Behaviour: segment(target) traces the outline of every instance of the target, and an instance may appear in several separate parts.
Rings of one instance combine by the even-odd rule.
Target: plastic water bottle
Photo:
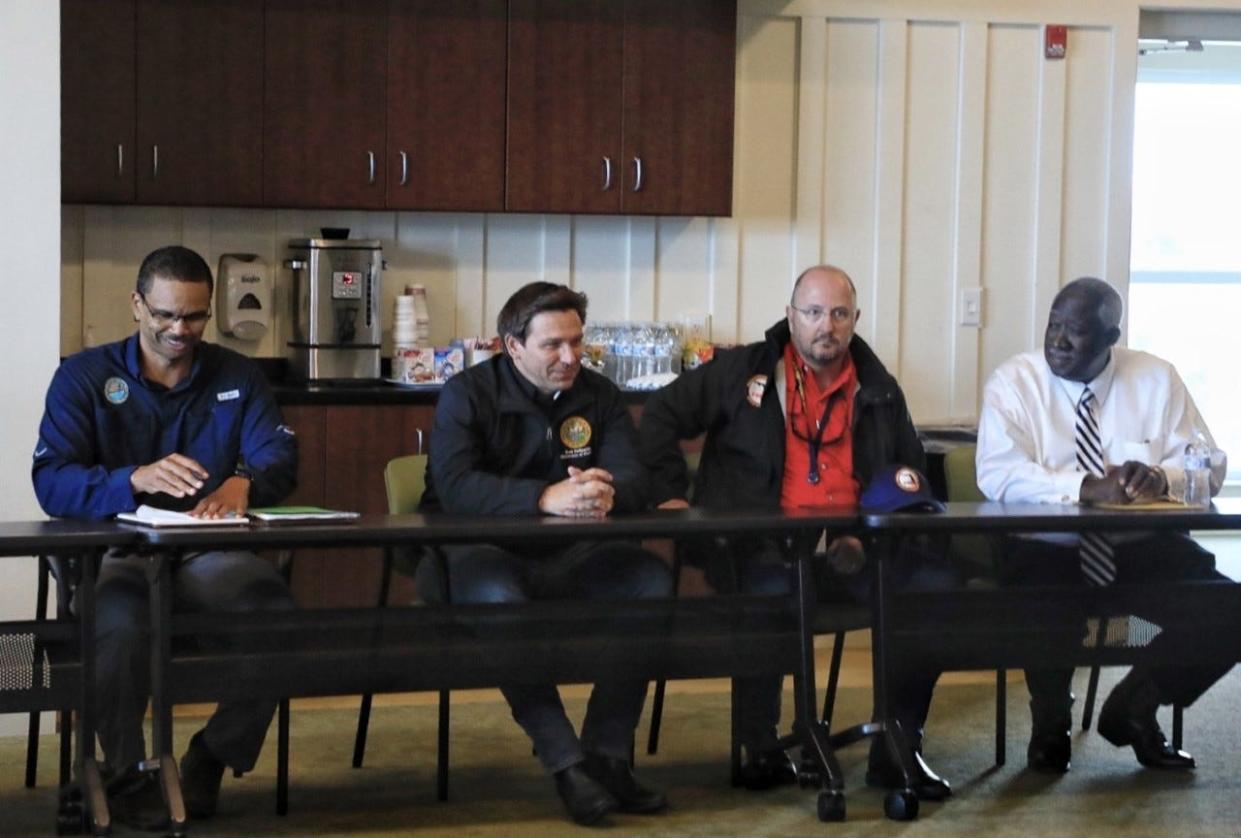
[[[1185,477],[1184,503],[1189,507],[1208,508],[1211,502],[1210,473],[1211,447],[1199,431],[1184,448],[1183,466]]]

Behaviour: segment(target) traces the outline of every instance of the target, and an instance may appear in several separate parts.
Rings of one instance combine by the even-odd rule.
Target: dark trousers
[[[708,580],[720,592],[773,595],[790,595],[794,583],[787,545],[768,539],[744,538],[725,541],[720,538],[712,551],[695,550],[696,563],[704,564]],[[920,743],[935,684],[941,671],[929,656],[907,655],[892,661],[893,670],[889,676],[891,709],[915,749]],[[781,709],[783,675],[735,678],[738,707],[739,738],[750,753],[773,749],[776,745]],[[959,575],[946,560],[917,548],[903,547],[887,560],[888,576],[893,590],[946,590],[959,584]],[[872,599],[871,574],[866,567],[858,573],[839,577],[828,571],[819,574],[819,594],[834,599],[844,598],[866,604]],[[889,549],[888,545],[871,545],[866,550]]]
[[[99,719],[98,733],[109,771],[119,773],[147,757],[142,724],[150,690],[150,625],[147,568],[151,558],[142,555],[109,553],[102,562],[96,588],[96,632],[97,654],[96,695]],[[272,564],[247,551],[197,553],[177,562],[172,571],[174,611],[186,612],[285,610],[295,607],[286,583]],[[214,755],[236,771],[252,770],[276,707],[274,699],[221,702],[204,729],[205,742]]]
[[[1219,663],[1195,664],[1153,663],[1145,668],[1158,688],[1161,703],[1189,706],[1231,668],[1233,639],[1193,629],[1194,603],[1172,595],[1134,615],[1158,625],[1162,629],[1146,648],[1151,660],[1218,658]],[[1157,533],[1115,540],[1114,546],[1117,574],[1115,585],[1139,584],[1146,585],[1192,581],[1232,583],[1214,568],[1214,557],[1183,533]],[[1054,543],[1031,538],[1010,538],[1005,541],[1001,578],[1006,585],[1024,587],[1077,587],[1089,585],[1081,571],[1078,545]],[[1025,671],[1037,728],[1042,723],[1058,728],[1067,727],[1072,699],[1070,689],[1073,669],[1054,667]]]
[[[444,547],[452,601],[456,603],[514,603],[542,599],[613,600],[666,598],[672,594],[672,580],[665,562],[636,544],[622,542],[581,544],[544,556],[526,556],[489,544]],[[553,684],[511,685],[501,688],[516,721],[531,738],[540,761],[551,774],[582,761],[586,752],[629,760],[634,732],[641,715],[647,689],[647,681],[622,679],[597,682],[592,690],[579,739],[567,717],[557,689]],[[421,561],[416,575],[418,588],[428,600],[438,599],[445,589],[438,562]]]

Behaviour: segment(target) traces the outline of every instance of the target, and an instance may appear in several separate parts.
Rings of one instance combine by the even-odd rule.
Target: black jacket
[[[650,473],[652,502],[657,504],[672,498],[686,498],[690,477],[677,441],[706,434],[692,499],[695,505],[711,508],[779,508],[785,456],[785,419],[777,391],[785,382],[775,380],[775,367],[791,337],[784,319],[767,330],[765,341],[722,351],[710,363],[686,373],[648,399],[641,418],[641,460]],[[858,376],[853,422],[853,473],[864,489],[874,473],[885,466],[899,463],[925,471],[925,456],[899,386],[864,340],[854,335],[849,348]],[[766,376],[767,383],[758,408],[747,401],[748,384],[756,376]]]
[[[483,515],[536,515],[541,494],[548,485],[566,479],[569,467],[601,467],[613,474],[615,493],[613,512],[636,512],[645,506],[645,476],[637,457],[635,428],[617,387],[605,377],[583,368],[570,388],[554,400],[543,396],[517,371],[508,355],[499,355],[448,380],[438,399],[431,437],[426,488],[420,504],[421,510]]]

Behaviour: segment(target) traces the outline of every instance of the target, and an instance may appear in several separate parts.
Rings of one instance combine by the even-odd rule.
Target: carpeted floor
[[[791,787],[759,794],[730,788],[727,779],[728,696],[725,682],[671,685],[660,754],[638,757],[641,778],[667,789],[672,805],[665,815],[612,818],[613,831],[684,835],[783,835],[830,830],[832,835],[1004,833],[1025,835],[1241,835],[1241,760],[1235,719],[1241,691],[1241,669],[1220,682],[1186,717],[1186,746],[1199,759],[1196,773],[1162,773],[1140,769],[1129,750],[1112,749],[1096,732],[1075,734],[1073,771],[1063,778],[1046,778],[1022,770],[1029,723],[1024,684],[1010,681],[1009,764],[997,770],[992,764],[994,691],[984,678],[948,677],[937,693],[925,749],[930,763],[954,782],[955,798],[944,804],[925,804],[916,823],[885,821],[881,793],[862,786],[867,745],[857,745],[840,753],[848,783],[848,822],[820,825],[815,816],[815,793]],[[434,708],[424,701],[376,707],[365,768],[349,768],[356,711],[295,704],[292,723],[291,812],[286,818],[274,816],[274,747],[266,749],[256,771],[239,780],[226,776],[219,815],[192,828],[201,835],[527,835],[548,836],[579,831],[565,820],[553,790],[495,692],[460,694],[454,704],[450,801],[434,800]],[[0,738],[0,835],[51,834],[54,808],[54,737],[43,737],[41,787],[22,788],[24,738]],[[859,683],[842,689],[836,726],[860,722],[868,713],[870,689]],[[201,723],[200,717],[181,715],[176,722],[180,749]],[[576,719],[584,709],[584,689],[572,688],[567,703]],[[1103,673],[1105,690],[1121,675],[1115,670]],[[1079,671],[1078,695],[1084,695],[1084,671]]]

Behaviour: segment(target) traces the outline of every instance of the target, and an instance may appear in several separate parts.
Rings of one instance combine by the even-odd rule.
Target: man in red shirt
[[[899,386],[866,343],[853,333],[859,314],[853,281],[839,268],[825,265],[809,268],[796,281],[785,318],[771,327],[763,341],[717,353],[713,361],[685,374],[647,400],[641,422],[641,456],[652,477],[652,500],[662,508],[688,507],[690,477],[678,441],[706,434],[693,494],[695,505],[719,509],[789,508],[857,504],[861,488],[886,466],[901,465],[924,470],[926,460]],[[737,685],[743,754],[742,783],[758,790],[795,780],[795,767],[777,744],[782,678],[777,676],[740,679]],[[718,589],[734,577],[740,592],[778,594],[791,590],[788,545],[775,539],[713,539],[689,547],[689,561],[700,563]],[[938,671],[927,666],[897,673],[893,680],[894,709],[913,746],[918,772],[913,787],[922,799],[941,800],[952,791],[920,758],[922,731]],[[827,551],[830,568],[847,588],[865,597],[865,576],[857,573],[866,559],[861,540],[846,536],[833,539]],[[874,740],[867,779],[870,784],[896,787],[904,783],[880,739]],[[907,563],[904,585],[925,585],[918,577],[936,564]]]

